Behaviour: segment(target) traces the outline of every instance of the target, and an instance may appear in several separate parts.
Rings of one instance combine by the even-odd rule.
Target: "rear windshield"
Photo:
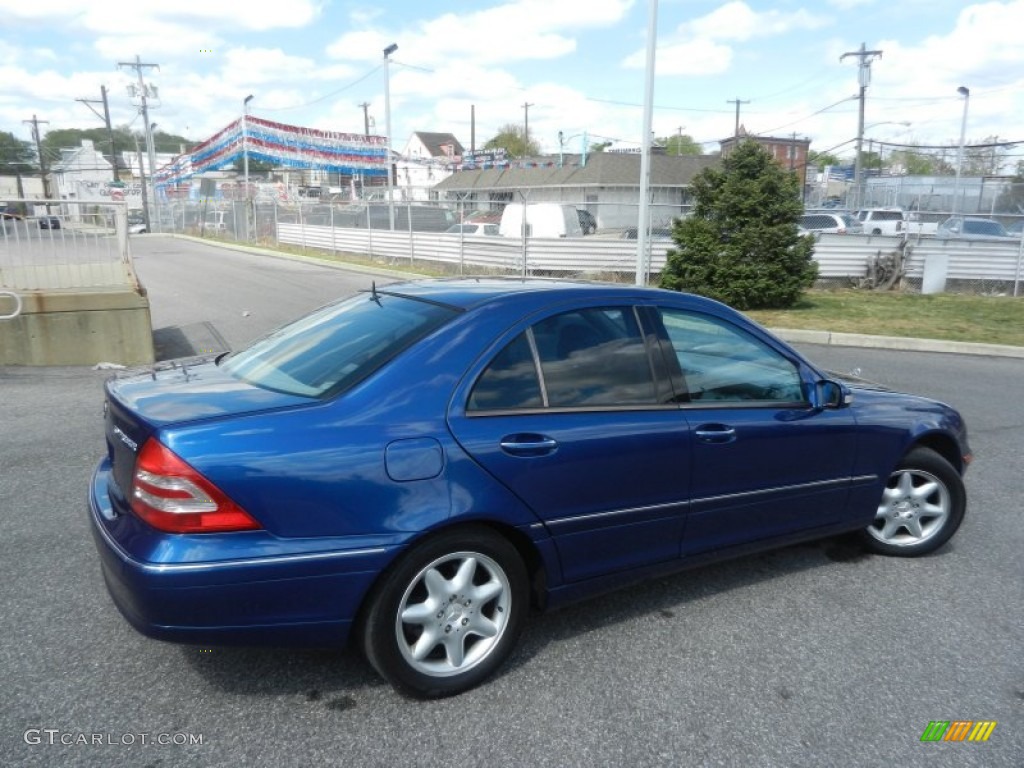
[[[333,395],[358,383],[412,344],[449,320],[458,312],[454,309],[418,300],[373,292],[329,305],[278,330],[224,361],[224,370],[247,382],[264,388],[295,395],[314,397]]]

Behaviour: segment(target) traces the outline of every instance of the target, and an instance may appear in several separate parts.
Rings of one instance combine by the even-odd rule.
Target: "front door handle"
[[[542,456],[554,453],[558,447],[557,441],[545,435],[535,434],[514,434],[504,437],[500,442],[500,446],[503,451],[513,456]]]
[[[720,424],[705,424],[696,428],[695,433],[698,440],[705,443],[720,444],[730,443],[736,441],[736,430],[728,425]]]

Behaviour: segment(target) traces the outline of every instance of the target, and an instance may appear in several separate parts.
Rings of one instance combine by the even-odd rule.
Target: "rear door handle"
[[[728,425],[720,424],[705,424],[696,428],[695,433],[698,440],[705,443],[720,444],[730,443],[736,441],[736,430]]]
[[[533,434],[515,434],[504,437],[500,442],[500,446],[503,451],[513,456],[538,456],[549,455],[555,452],[558,447],[557,441],[545,435]]]

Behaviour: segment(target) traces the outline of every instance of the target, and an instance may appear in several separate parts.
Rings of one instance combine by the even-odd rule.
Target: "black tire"
[[[526,567],[513,544],[486,528],[475,527],[446,531],[415,546],[389,570],[371,593],[361,629],[363,652],[377,672],[403,694],[418,698],[438,698],[463,692],[485,681],[508,657],[522,632],[529,608],[529,588]]]
[[[918,447],[907,453],[889,478],[874,521],[860,533],[861,540],[870,551],[891,556],[913,557],[929,553],[939,548],[951,538],[962,522],[966,507],[966,493],[961,476],[947,460],[931,449]]]

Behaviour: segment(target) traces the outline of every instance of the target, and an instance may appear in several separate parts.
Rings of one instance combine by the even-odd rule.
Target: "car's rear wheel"
[[[436,698],[460,693],[475,686],[492,674],[510,654],[523,627],[528,609],[528,579],[525,566],[516,549],[507,540],[484,528],[471,528],[443,533],[422,543],[404,556],[375,589],[362,628],[363,651],[375,669],[399,691],[420,698]]]
[[[927,448],[915,448],[907,454],[888,480],[873,522],[860,535],[870,550],[883,554],[901,556],[915,556],[929,553],[946,543],[962,523],[966,505],[966,494],[961,476],[942,456]]]

